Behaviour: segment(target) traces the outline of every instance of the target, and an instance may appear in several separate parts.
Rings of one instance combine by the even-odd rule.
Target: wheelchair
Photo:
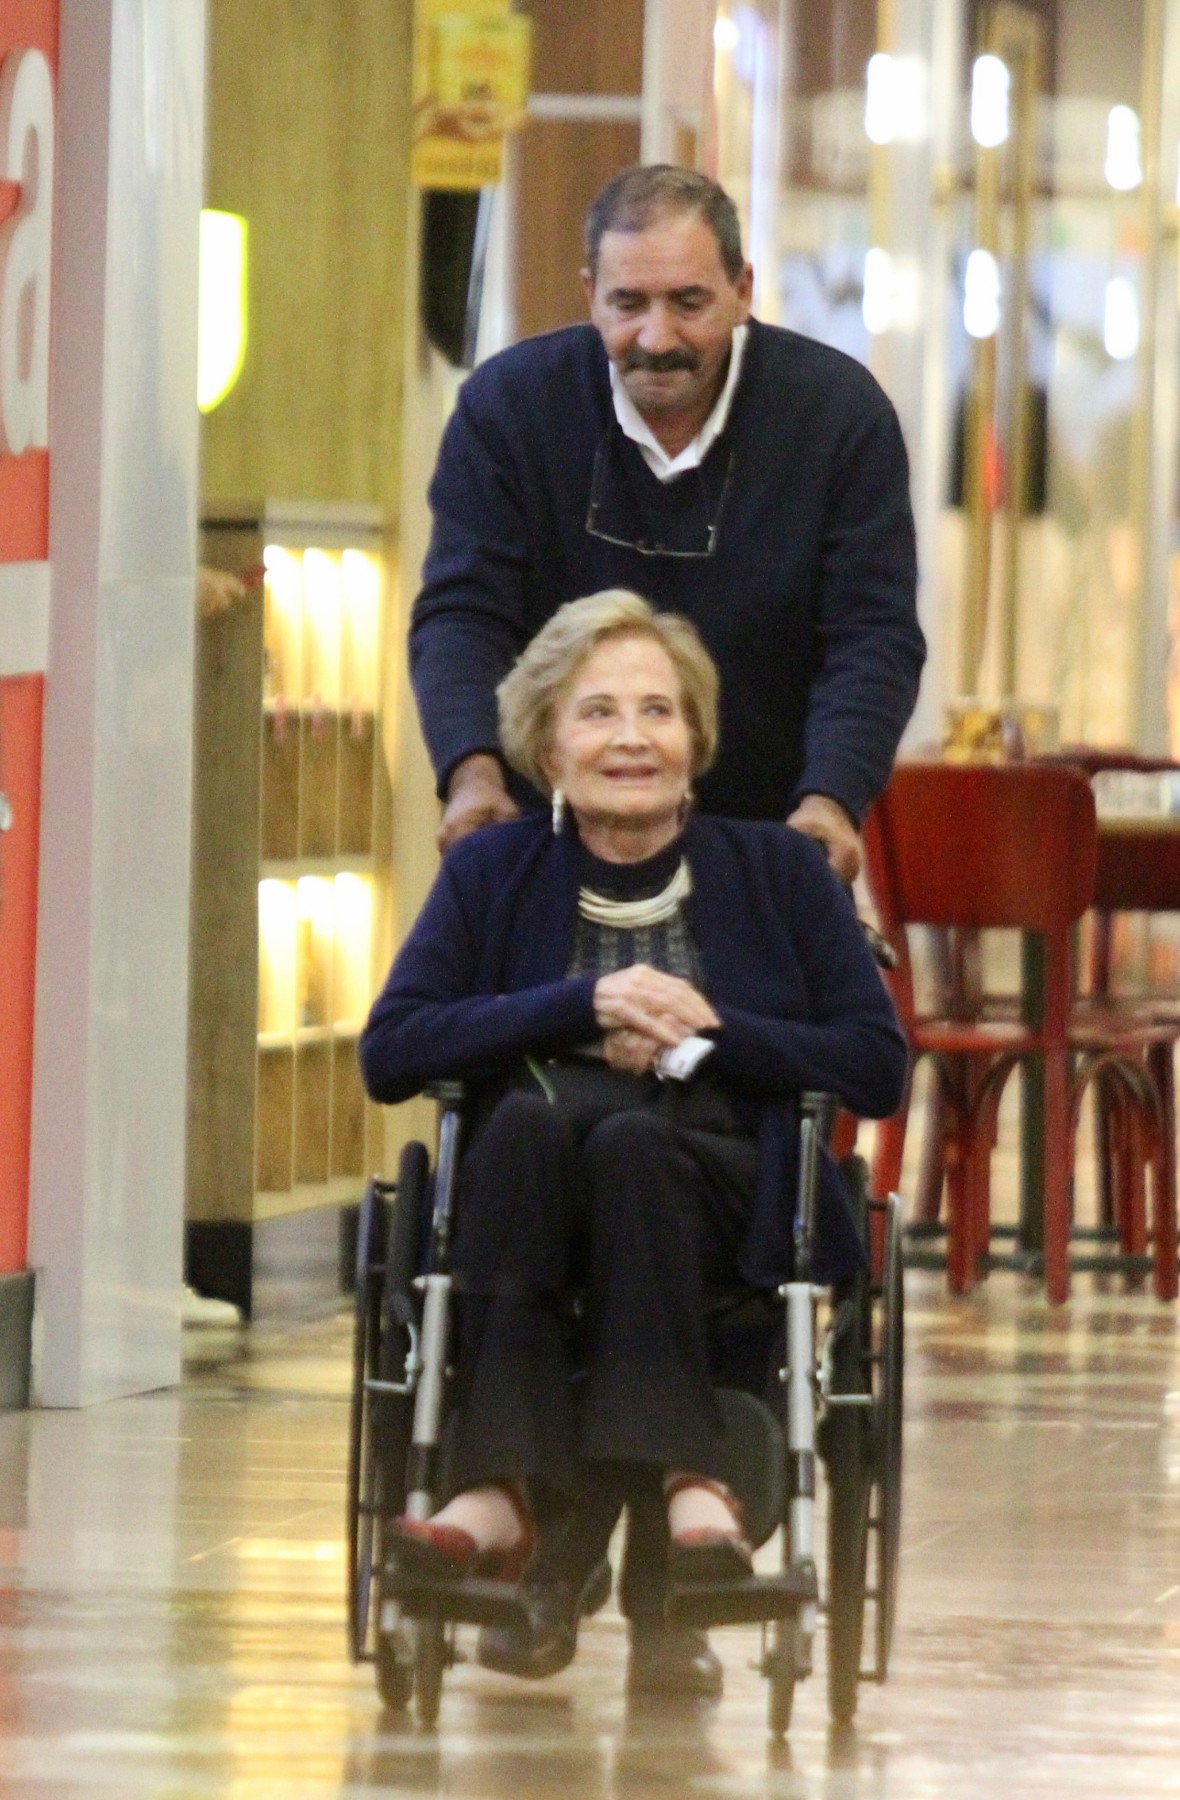
[[[781,1566],[773,1573],[668,1589],[668,1624],[708,1629],[736,1623],[762,1625],[758,1668],[768,1682],[768,1731],[778,1739],[789,1729],[796,1684],[811,1674],[818,1621],[826,1620],[828,1706],[837,1728],[852,1724],[861,1680],[886,1680],[896,1613],[901,1507],[904,1324],[899,1200],[871,1197],[864,1161],[849,1155],[840,1166],[868,1253],[866,1270],[830,1293],[810,1280],[820,1152],[835,1110],[828,1096],[804,1094],[792,1277],[774,1297],[783,1355],[776,1409],[738,1389],[718,1389],[749,1537],[758,1548],[781,1529]],[[363,1196],[358,1233],[347,1502],[349,1647],[353,1662],[373,1662],[380,1699],[391,1713],[412,1708],[421,1729],[435,1726],[446,1669],[462,1659],[456,1638],[460,1625],[529,1625],[523,1589],[481,1579],[414,1585],[388,1555],[387,1526],[398,1514],[427,1518],[435,1509],[445,1420],[452,1281],[449,1260],[465,1091],[460,1083],[439,1083],[429,1090],[440,1106],[436,1168],[421,1142],[405,1146],[394,1183],[373,1179]],[[816,1528],[816,1464],[827,1473],[827,1544],[821,1581]]]

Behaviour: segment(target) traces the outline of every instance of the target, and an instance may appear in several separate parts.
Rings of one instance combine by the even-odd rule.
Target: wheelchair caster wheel
[[[796,1633],[799,1627],[794,1623],[782,1622],[777,1628],[775,1641],[764,1657],[761,1668],[768,1682],[768,1729],[773,1738],[780,1739],[788,1732],[791,1722],[795,1689],[800,1672],[797,1661]]]
[[[385,1708],[391,1712],[402,1712],[409,1706],[413,1694],[414,1678],[414,1667],[410,1657],[410,1647],[402,1635],[381,1635],[378,1640],[375,1653],[376,1677],[378,1691]]]
[[[414,1626],[414,1661],[413,1682],[417,1722],[422,1730],[432,1730],[436,1724],[440,1705],[443,1676],[447,1660],[446,1653],[445,1628],[441,1622],[433,1619],[419,1619]]]
[[[772,1737],[781,1738],[789,1731],[792,1716],[794,1695],[796,1683],[793,1673],[774,1672],[770,1677],[768,1711],[769,1730]]]

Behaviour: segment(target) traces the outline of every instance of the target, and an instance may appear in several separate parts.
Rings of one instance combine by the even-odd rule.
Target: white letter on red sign
[[[16,455],[31,447],[48,446],[48,412],[54,100],[51,70],[43,53],[28,48],[10,53],[0,70],[0,177],[20,183],[20,197],[15,211],[0,229],[0,450]]]

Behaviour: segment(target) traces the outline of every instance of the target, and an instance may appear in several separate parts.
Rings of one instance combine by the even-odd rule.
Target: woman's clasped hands
[[[595,1015],[603,1034],[603,1055],[609,1066],[635,1075],[652,1071],[662,1050],[679,1045],[685,1038],[718,1028],[721,1022],[713,1007],[691,983],[641,963],[599,978],[594,991]]]

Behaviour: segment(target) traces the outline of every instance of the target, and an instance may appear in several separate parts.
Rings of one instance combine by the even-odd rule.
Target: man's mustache
[[[677,372],[695,372],[699,365],[699,358],[687,348],[679,348],[660,353],[649,353],[636,346],[626,353],[623,362],[623,372],[643,371],[659,374]]]

